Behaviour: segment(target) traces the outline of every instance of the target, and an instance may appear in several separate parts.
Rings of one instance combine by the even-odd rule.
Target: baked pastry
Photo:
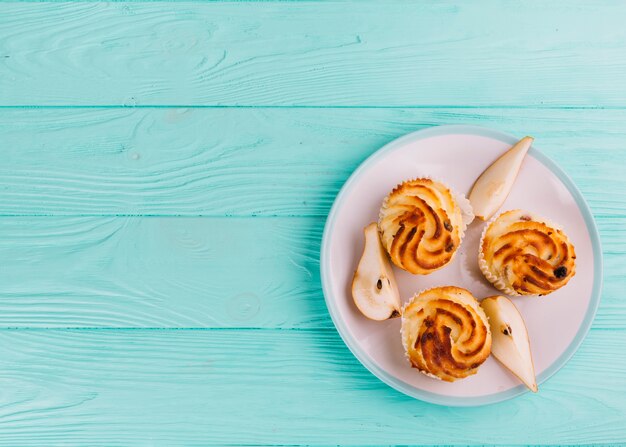
[[[464,197],[458,199],[463,202],[463,211],[450,190],[443,184],[428,178],[419,178],[401,183],[385,198],[380,213],[378,224],[382,242],[393,263],[400,268],[414,274],[428,274],[441,268],[452,260],[462,240],[467,223],[464,218],[470,221],[474,218],[469,203]]]
[[[403,310],[402,321],[402,339],[407,356],[412,366],[429,376],[450,382],[475,374],[480,366],[490,355],[492,338],[487,318],[482,308],[470,292],[462,288],[450,286],[429,289],[415,295]]]
[[[555,225],[536,215],[522,210],[512,210],[501,214],[486,227],[481,237],[479,257],[479,266],[486,278],[498,289],[510,295],[546,295],[564,286],[575,274],[575,250],[565,233]]]

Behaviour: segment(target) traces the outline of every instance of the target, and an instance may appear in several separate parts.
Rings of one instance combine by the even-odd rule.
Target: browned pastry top
[[[489,280],[506,293],[517,295],[546,295],[565,285],[575,274],[575,263],[576,257],[574,248],[563,231],[538,216],[523,210],[513,210],[501,214],[490,224],[483,235],[480,258],[481,268]]]
[[[430,179],[421,178],[405,182],[398,186],[387,196],[380,212],[379,227],[383,244],[395,265],[414,274],[428,274],[442,267],[451,261],[463,237],[464,226],[461,211],[452,194],[446,186]]]
[[[470,292],[458,287],[448,286],[426,290],[415,296],[403,311],[402,324],[402,339],[411,365],[426,374],[450,382],[476,373],[478,368],[489,356],[491,349],[491,335],[486,315]]]

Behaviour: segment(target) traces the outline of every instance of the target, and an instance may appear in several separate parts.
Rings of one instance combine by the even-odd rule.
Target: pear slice
[[[503,296],[494,296],[483,299],[481,305],[489,320],[492,336],[492,352],[496,359],[515,375],[533,392],[538,391],[527,330],[523,318],[512,301]]]
[[[368,318],[379,321],[400,316],[401,304],[398,287],[389,260],[380,240],[377,224],[372,223],[364,228],[365,242],[364,250],[353,279],[352,286],[352,295],[357,308]]]
[[[469,196],[469,200],[472,206],[475,216],[485,221],[489,219],[494,215],[504,202],[511,190],[525,156],[535,138],[527,136],[522,139],[500,157],[484,171],[476,181],[473,186]]]

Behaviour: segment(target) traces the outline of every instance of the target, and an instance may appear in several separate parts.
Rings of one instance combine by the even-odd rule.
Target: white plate
[[[411,396],[438,404],[466,406],[498,402],[524,393],[527,389],[494,359],[490,357],[474,376],[452,383],[438,381],[421,374],[408,365],[401,343],[399,318],[379,323],[361,315],[352,301],[350,290],[351,280],[363,248],[363,227],[377,219],[383,198],[401,181],[422,176],[429,176],[442,181],[454,190],[467,195],[475,179],[519,138],[488,129],[471,126],[440,126],[416,132],[393,141],[371,156],[353,173],[336,198],[325,227],[321,253],[321,273],[325,299],[332,318],[345,343],[353,353],[372,373],[391,386]],[[533,147],[528,153],[510,194],[500,211],[520,208],[534,212],[562,226],[575,247],[577,255],[577,273],[565,287],[545,297],[518,297],[512,298],[526,320],[539,385],[561,368],[574,353],[587,333],[599,304],[602,274],[601,255],[598,234],[591,214],[581,194],[565,173]],[[485,224],[477,218],[469,227],[459,251],[452,262],[441,270],[426,276],[412,275],[394,267],[402,298],[405,302],[416,292],[432,286],[453,285],[468,289],[478,298],[499,294],[480,273],[477,262],[478,242]]]

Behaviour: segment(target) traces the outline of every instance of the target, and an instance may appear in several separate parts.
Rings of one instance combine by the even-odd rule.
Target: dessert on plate
[[[380,212],[378,225],[382,243],[394,264],[400,268],[414,274],[428,274],[441,268],[452,260],[461,242],[467,225],[474,218],[468,201],[462,196],[455,196],[447,186],[429,178],[418,178],[413,180],[406,181],[395,187],[385,199]]]
[[[364,248],[351,284],[352,297],[358,310],[369,319],[381,321],[401,316],[401,339],[410,365],[426,375],[449,383],[473,375],[491,354],[533,392],[538,390],[528,331],[522,314],[510,299],[501,295],[484,298],[481,303],[466,289],[451,285],[426,289],[416,294],[403,307],[400,290],[391,264],[413,274],[426,275],[443,268],[452,261],[474,216],[486,222],[478,249],[478,264],[485,277],[499,290],[509,295],[546,295],[566,285],[576,272],[576,257],[574,246],[560,227],[531,212],[518,209],[504,212],[492,218],[508,197],[533,141],[533,137],[525,137],[510,148],[489,166],[474,183],[468,199],[454,192],[442,182],[426,177],[404,181],[393,189],[383,201],[378,220],[364,228]]]
[[[564,286],[575,274],[575,263],[576,257],[574,247],[562,229],[535,214],[522,210],[513,210],[502,213],[490,222],[483,232],[479,247],[479,266],[485,277],[498,289],[509,295],[546,295]]]
[[[401,334],[406,353],[411,365],[426,375],[450,382],[475,374],[480,366],[490,355],[492,338],[487,318],[479,303],[470,292],[462,288],[450,286],[427,289],[414,296],[403,310]]]

